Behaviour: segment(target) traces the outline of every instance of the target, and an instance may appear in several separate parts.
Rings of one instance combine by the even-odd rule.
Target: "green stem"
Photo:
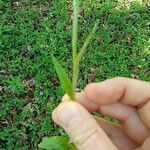
[[[92,31],[87,37],[80,51],[79,52],[78,54],[77,49],[77,40],[78,36],[77,35],[78,27],[78,23],[79,7],[79,0],[73,0],[73,8],[74,14],[73,12],[74,16],[73,21],[73,25],[72,42],[73,58],[73,70],[72,87],[72,96],[74,101],[75,99],[75,95],[76,91],[77,83],[79,72],[79,66],[81,59],[83,55],[86,51],[87,46],[88,46],[90,41],[95,33],[98,25],[98,21],[97,21],[92,30]]]
[[[77,36],[78,28],[78,23],[79,7],[79,0],[73,0],[73,13],[74,11],[73,16],[73,26],[72,39],[72,43],[73,59],[73,76],[72,83],[73,81],[72,86],[73,101],[75,99],[76,85],[77,87],[78,72],[79,72],[78,70],[78,66],[76,62],[77,50],[77,44],[78,34]]]
[[[74,71],[73,76],[73,81],[72,85],[73,95],[73,100],[75,100],[75,96],[77,84],[78,77],[79,71],[78,67],[79,69],[78,65],[75,64],[74,67],[73,73]]]
[[[77,37],[78,27],[78,22],[79,8],[79,1],[77,0],[73,0],[73,26],[72,39],[72,43],[73,55],[73,59],[74,61],[77,54],[77,43],[78,35]]]
[[[82,57],[86,51],[86,49],[89,44],[89,43],[91,40],[96,31],[98,25],[98,21],[97,21],[94,26],[91,33],[87,36],[87,37],[84,44],[83,45],[83,46],[80,51],[76,56],[73,64],[73,101],[75,99],[75,95],[77,83],[79,71],[79,65]]]

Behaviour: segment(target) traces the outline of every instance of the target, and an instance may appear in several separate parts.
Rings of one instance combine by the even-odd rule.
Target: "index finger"
[[[109,79],[100,83],[93,83],[86,86],[85,91],[86,96],[93,101],[100,104],[108,104],[113,103],[119,101],[123,102],[122,103],[134,106],[139,106],[143,105],[149,101],[150,99],[150,83],[144,81],[140,81],[138,80],[125,78],[121,77],[116,77],[118,78]]]
[[[91,101],[96,103],[99,104],[108,104],[117,102],[121,102],[121,103],[133,106],[136,106],[139,110],[140,115],[146,126],[148,126],[150,129],[150,112],[149,114],[150,108],[150,83],[148,82],[141,81],[132,79],[124,78],[119,77],[119,78],[110,79],[100,83],[96,83],[90,84],[85,88],[85,94]]]

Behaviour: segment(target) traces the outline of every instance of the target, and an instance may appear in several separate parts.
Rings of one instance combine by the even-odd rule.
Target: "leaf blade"
[[[96,22],[92,30],[92,31],[87,37],[82,47],[77,56],[77,61],[79,64],[82,57],[86,51],[86,49],[88,46],[92,38],[95,33],[99,23],[99,21],[96,21]]]
[[[72,89],[72,85],[71,81],[68,76],[65,70],[59,62],[54,56],[52,56],[53,58],[53,62],[55,66],[56,71],[59,79],[62,86],[62,87],[67,94],[68,94],[71,99],[73,99]]]
[[[41,142],[38,146],[40,148],[48,150],[52,150],[56,149],[61,150],[65,150],[69,148],[70,144],[69,145],[69,140],[68,136],[64,135],[65,136],[55,136],[48,138],[47,138]]]

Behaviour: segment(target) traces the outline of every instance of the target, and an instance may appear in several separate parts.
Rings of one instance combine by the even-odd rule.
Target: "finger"
[[[143,121],[147,127],[150,127],[150,83],[142,81],[132,79],[124,78],[115,78],[113,79],[107,80],[101,83],[97,84],[91,84],[86,87],[85,90],[86,97],[88,97],[93,102],[101,104],[107,104],[115,102],[120,101],[125,104],[126,104],[139,107],[139,112]]]
[[[149,138],[147,139],[146,139],[142,145],[143,146],[141,146],[138,148],[134,150],[149,150],[150,148],[150,138]]]
[[[121,102],[129,105],[136,106],[143,104],[150,100],[150,83],[142,81],[131,79],[119,77],[118,78],[110,79],[100,83],[89,84],[85,89],[85,93],[88,98],[97,103],[101,104],[105,104],[112,103],[117,101],[121,101]]]
[[[135,141],[136,143],[141,144],[150,136],[150,130],[145,126],[135,108],[118,102],[119,103],[115,103],[107,105],[100,105],[99,110],[102,114],[121,120],[121,122],[123,129],[129,137]]]
[[[143,150],[149,150],[150,148],[150,138],[149,138],[146,140],[145,141],[142,146]]]
[[[76,101],[83,105],[88,111],[93,112],[99,112],[99,108],[100,104],[98,104],[90,100],[85,94],[85,92],[79,92],[81,93],[76,93],[76,97],[75,95],[76,99]]]
[[[104,105],[97,104],[92,101],[86,97],[85,93],[83,92],[76,94],[76,98],[79,103],[80,103],[86,108],[90,111],[93,112],[93,111],[96,112],[101,113],[105,115],[110,116],[114,118],[119,118],[117,119],[121,120],[123,126],[123,130],[125,131],[127,135],[131,137],[136,143],[141,144],[150,134],[149,130],[143,123],[140,117],[135,108],[128,105],[123,104],[118,102],[119,103],[107,104],[108,105],[102,104]]]
[[[142,119],[146,126],[150,128],[150,101],[147,103],[138,110]]]
[[[75,102],[64,102],[66,103],[61,103],[58,107],[53,113],[53,115],[52,115],[55,122],[63,127],[66,132],[70,136],[72,140],[76,145],[79,150],[97,150],[101,149],[106,150],[115,150],[117,149],[110,140],[102,129],[101,129],[96,121],[90,114],[86,109],[79,104]]]
[[[95,117],[95,118],[100,126],[105,132],[108,136],[118,149],[127,150],[131,150],[135,148],[136,146],[137,148],[137,144],[130,139],[125,133],[122,129],[121,127],[117,126],[115,126],[111,123],[102,118]],[[86,98],[84,92],[80,92],[82,93],[76,93],[76,98],[79,98],[80,104],[81,102],[83,106],[91,112],[98,112],[99,108],[99,105],[98,105],[91,101]],[[68,96],[66,95],[64,95],[62,99],[62,102],[68,102],[70,100]],[[129,146],[124,146],[124,145],[128,145]]]
[[[102,118],[97,118],[96,116],[96,119],[98,123],[102,128],[111,140],[116,146],[118,149],[123,150],[132,150],[137,147],[137,144],[130,139],[124,132],[121,127],[117,126],[116,126]],[[126,145],[128,146],[125,146]]]

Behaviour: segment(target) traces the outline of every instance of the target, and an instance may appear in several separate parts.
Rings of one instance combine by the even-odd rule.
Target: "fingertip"
[[[88,111],[93,112],[97,112],[99,107],[100,106],[96,103],[95,103],[86,96],[84,91],[83,91],[79,93],[76,93],[76,98],[77,102],[78,102],[85,107]]]
[[[66,132],[71,138],[78,148],[79,149],[85,150],[89,150],[92,149],[95,144],[97,144],[97,148],[100,149],[101,149],[107,146],[109,148],[104,148],[106,149],[110,149],[110,147],[115,150],[114,146],[105,133],[99,126],[95,119],[94,119],[86,109],[79,104],[80,103],[70,101],[70,102],[61,103],[53,112],[53,119],[57,122],[59,122],[59,125],[63,127]]]
[[[91,83],[86,86],[84,92],[85,90],[85,94],[89,99],[93,100],[97,99],[97,90],[99,86],[99,84],[97,83]]]
[[[69,105],[72,105],[72,103],[70,100],[69,102],[67,98],[66,100],[67,96],[68,95],[64,95],[64,98],[62,102],[53,110],[52,114],[52,118],[55,123],[59,125],[61,124],[60,120],[59,119],[61,112],[61,110],[68,106],[69,108]],[[74,105],[74,104],[73,103],[73,105]]]
[[[75,97],[76,101],[81,102],[79,101],[83,101],[81,100],[85,98],[85,94],[83,90],[82,92],[77,92],[75,95]]]
[[[69,94],[65,94],[62,98],[62,102],[67,102],[71,100],[69,96],[67,95]]]
[[[60,104],[59,105],[56,109],[55,111],[54,109],[52,116],[54,121],[65,129],[70,128],[76,124],[80,118],[81,117],[80,112],[80,108],[77,103],[72,101],[67,101],[69,102],[63,102]]]
[[[123,82],[120,82],[121,79],[119,78],[112,78],[114,79],[109,79],[99,83],[94,83],[87,85],[87,87],[85,89],[85,93],[88,98],[95,102],[99,104],[105,104],[112,103],[120,99],[122,95],[121,93],[122,93],[124,87],[123,84],[119,84]]]
[[[53,110],[52,114],[52,118],[55,123],[58,124],[57,112],[57,108]]]

